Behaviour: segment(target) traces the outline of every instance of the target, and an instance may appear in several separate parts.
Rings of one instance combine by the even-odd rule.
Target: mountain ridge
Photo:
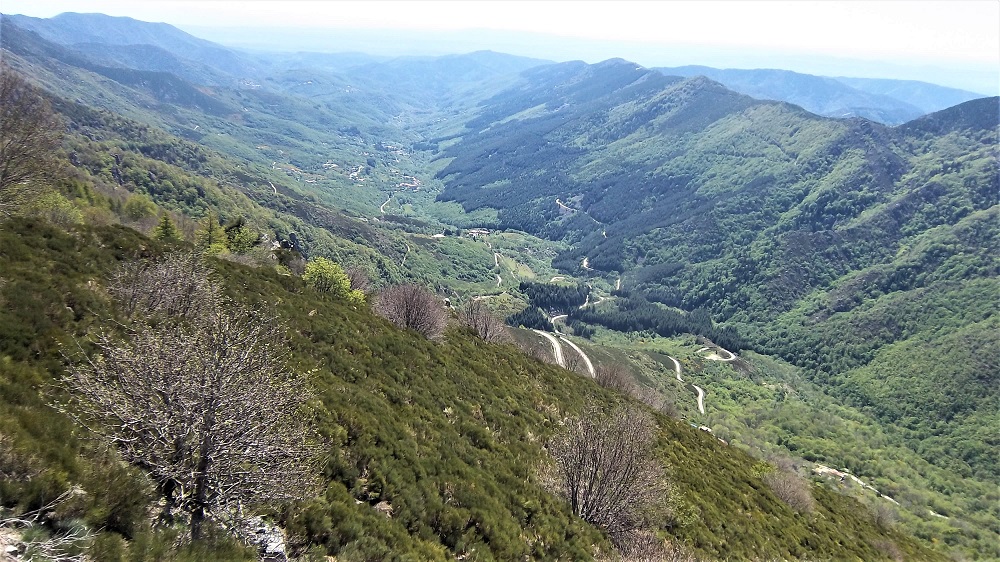
[[[199,86],[182,77],[133,69],[125,52],[116,67],[94,61],[75,46],[59,46],[27,33],[5,33],[3,46],[14,65],[51,90],[57,110],[68,120],[75,178],[63,191],[91,215],[124,221],[169,209],[189,234],[214,211],[310,256],[325,255],[362,267],[382,283],[408,280],[433,285],[453,299],[485,296],[517,311],[525,301],[508,279],[569,277],[607,292],[588,309],[560,311],[606,338],[612,312],[629,321],[629,312],[686,314],[727,339],[714,342],[737,351],[743,345],[787,359],[843,403],[880,419],[915,456],[898,457],[920,468],[909,483],[889,460],[850,454],[842,464],[881,479],[879,486],[930,522],[916,525],[923,539],[959,536],[989,553],[990,492],[983,480],[998,460],[976,443],[996,425],[988,414],[956,406],[951,399],[975,387],[977,410],[988,410],[996,397],[988,391],[994,369],[957,343],[991,346],[992,310],[971,308],[995,287],[996,259],[983,250],[995,236],[996,182],[995,99],[976,100],[891,128],[860,118],[822,118],[790,103],[755,100],[704,77],[672,78],[622,59],[537,66],[531,61],[500,57],[498,68],[473,57],[392,61],[379,69],[284,68],[245,88]],[[721,557],[726,515],[707,497],[697,501],[708,523],[691,533],[703,554]],[[811,437],[800,430],[778,442],[793,454],[831,464],[838,453],[808,446]],[[916,352],[923,346],[950,363],[946,390]],[[199,101],[163,94],[159,83],[196,92],[225,105],[217,115]],[[437,74],[448,82],[397,93],[392,79],[402,72],[412,83]],[[653,338],[655,325],[632,323],[616,338]],[[710,426],[719,422],[711,406],[727,399],[724,388],[706,387]],[[487,245],[454,229],[489,224]],[[266,294],[295,280],[263,273]],[[323,513],[333,514],[354,497],[339,491]],[[807,534],[782,556],[809,556]],[[391,477],[410,506],[413,480]],[[929,421],[914,415],[926,402],[941,419]],[[82,107],[84,102],[129,115],[130,120]],[[353,491],[356,470],[346,467],[341,485]],[[944,523],[926,514],[928,506],[955,519]],[[745,377],[752,369],[734,362],[732,377]],[[927,494],[949,476],[948,493]],[[549,238],[544,246],[514,228]],[[458,553],[456,534],[441,543]],[[377,352],[387,365],[402,358]],[[415,343],[417,355],[435,353]],[[714,437],[693,433],[718,448]],[[365,517],[369,529],[386,528]],[[370,353],[357,343],[351,353]]]
[[[778,69],[721,69],[703,66],[657,67],[660,72],[689,76],[701,74],[717,80],[732,89],[756,98],[791,102],[819,115],[830,117],[862,117],[889,125],[898,125],[926,114],[984,96],[974,93],[917,81],[859,79],[819,76]]]

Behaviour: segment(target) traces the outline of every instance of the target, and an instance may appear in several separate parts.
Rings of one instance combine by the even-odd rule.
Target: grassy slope
[[[282,515],[294,536],[346,557],[349,552],[429,559],[476,549],[478,559],[549,558],[586,559],[601,540],[597,533],[569,516],[564,505],[541,490],[532,470],[543,457],[541,445],[561,418],[588,403],[612,404],[616,398],[567,372],[535,362],[508,347],[490,346],[453,329],[444,342],[436,343],[393,329],[363,309],[356,310],[306,289],[298,279],[218,261],[216,268],[229,290],[243,299],[273,303],[288,326],[293,364],[310,370],[320,397],[314,411],[320,430],[329,441],[328,488],[326,495]],[[44,476],[30,482],[4,481],[4,504],[34,505],[74,482],[93,486],[85,477],[98,464],[70,423],[46,406],[49,381],[63,369],[57,347],[83,335],[110,311],[99,288],[107,271],[122,259],[159,253],[160,246],[120,227],[80,228],[67,232],[35,222],[17,220],[0,226],[0,271],[4,272],[2,320],[2,429],[22,457],[32,457]],[[849,499],[815,487],[821,506],[814,516],[798,516],[778,500],[753,472],[754,460],[681,423],[662,417],[659,451],[676,485],[677,525],[666,532],[707,557],[818,557],[874,559],[885,557],[881,534]],[[83,517],[93,525],[106,524],[107,499],[96,493]],[[930,553],[891,531],[888,538],[915,558],[934,558]],[[376,514],[370,507],[384,499],[395,508],[391,520]],[[118,478],[139,487],[135,474]]]

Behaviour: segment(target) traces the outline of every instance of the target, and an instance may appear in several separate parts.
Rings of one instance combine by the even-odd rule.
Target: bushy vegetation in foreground
[[[299,505],[275,506],[270,515],[286,526],[291,544],[302,552],[335,554],[342,560],[395,559],[443,559],[464,554],[481,560],[542,559],[588,559],[611,546],[600,532],[572,515],[568,505],[547,491],[539,480],[539,467],[549,459],[543,447],[565,416],[581,412],[587,406],[609,409],[622,399],[566,371],[538,363],[509,346],[489,345],[465,331],[453,327],[440,342],[396,329],[361,305],[307,287],[302,279],[216,260],[213,265],[226,291],[242,302],[271,305],[288,327],[291,366],[309,374],[317,396],[311,412],[326,451],[325,493]],[[0,433],[4,435],[0,488],[3,507],[17,513],[42,507],[75,485],[86,493],[47,516],[47,529],[55,533],[76,523],[100,531],[91,548],[101,549],[103,559],[246,559],[253,556],[220,535],[165,556],[176,530],[150,526],[147,515],[153,493],[141,471],[125,465],[48,404],[66,392],[55,383],[66,368],[59,348],[80,342],[86,348],[88,335],[116,314],[104,290],[107,275],[122,261],[159,255],[168,248],[122,227],[57,229],[43,222],[15,219],[0,226],[0,269],[2,276],[0,319]],[[798,513],[779,499],[765,482],[755,460],[688,426],[658,415],[655,452],[671,484],[669,516],[658,534],[707,558],[836,558],[884,559],[898,551],[913,559],[935,557],[893,531],[878,529],[853,500],[818,487],[811,490],[818,503],[813,513]]]

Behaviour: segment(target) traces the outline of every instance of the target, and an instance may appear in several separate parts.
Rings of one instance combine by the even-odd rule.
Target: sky
[[[694,64],[732,68],[782,68],[818,74],[919,79],[992,94],[1000,89],[1000,0],[946,1],[656,1],[409,1],[127,0],[3,0],[2,13],[49,17],[65,11],[94,12],[173,24],[196,35],[234,46],[295,50],[358,51],[381,55],[424,54],[431,55],[487,49],[554,60],[580,59],[593,62],[619,56],[649,67]]]

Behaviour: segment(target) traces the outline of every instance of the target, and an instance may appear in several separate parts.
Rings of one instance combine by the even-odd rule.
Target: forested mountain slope
[[[350,559],[392,558],[440,559],[474,552],[485,559],[589,559],[603,543],[600,536],[544,491],[533,470],[544,454],[542,444],[561,418],[590,404],[610,408],[619,398],[569,372],[538,363],[508,346],[487,345],[465,332],[453,329],[443,342],[431,342],[414,333],[396,330],[370,313],[307,288],[299,279],[216,261],[217,276],[239,299],[273,304],[287,327],[292,364],[308,373],[320,399],[312,406],[326,445],[326,494],[280,514],[294,544]],[[99,289],[119,261],[154,256],[168,249],[123,227],[76,228],[69,233],[40,222],[16,220],[0,225],[0,264],[4,273],[0,373],[5,399],[0,407],[5,460],[16,459],[38,473],[32,481],[2,480],[3,506],[27,509],[44,505],[73,483],[90,492],[78,515],[88,524],[105,529],[104,549],[115,534],[155,543],[142,517],[146,485],[138,474],[121,469],[88,445],[70,422],[45,404],[65,391],[51,385],[64,367],[58,352],[116,314]],[[670,467],[675,516],[665,532],[704,557],[818,557],[881,559],[900,551],[921,559],[934,556],[895,533],[876,530],[853,501],[816,487],[817,513],[801,516],[777,499],[754,472],[757,461],[680,422],[659,417],[658,457]],[[380,504],[391,506],[391,519],[371,509]],[[114,490],[97,487],[107,478],[115,479]]]
[[[92,50],[96,45],[115,46],[125,57],[138,46],[143,46],[147,53],[164,54],[175,60],[195,62],[236,78],[259,78],[259,64],[251,58],[211,42],[195,37],[167,24],[146,22],[124,17],[112,17],[95,13],[64,13],[52,18],[43,19],[17,15],[4,16],[20,28],[36,33],[45,40],[68,47],[81,47]],[[169,70],[157,65],[161,64],[160,55],[145,59],[133,56],[131,68],[143,70]],[[104,49],[108,56],[116,56],[112,50]]]
[[[609,326],[636,310],[632,330],[650,329],[638,314],[646,300],[689,311],[702,308],[739,331],[744,346],[775,354],[803,367],[835,395],[901,428],[905,442],[931,462],[986,486],[998,469],[995,443],[1000,430],[997,353],[998,235],[998,98],[977,99],[892,129],[866,120],[823,119],[786,104],[758,101],[735,94],[703,78],[671,79],[618,60],[591,67],[563,64],[524,73],[523,83],[485,103],[460,142],[442,151],[448,165],[439,173],[446,185],[442,195],[469,208],[496,207],[503,225],[574,243],[555,263],[571,274],[621,278],[623,300],[605,312]],[[601,313],[569,313],[589,322],[603,323]],[[969,505],[968,516],[994,517]]]
[[[764,430],[766,408],[755,405],[754,435],[782,435],[775,447],[810,460],[846,459],[901,499],[902,507],[934,521],[923,540],[962,546],[962,554],[996,558],[997,388],[997,98],[977,100],[892,128],[865,120],[821,118],[791,104],[755,100],[705,78],[668,76],[622,60],[555,64],[486,52],[431,59],[331,59],[321,55],[251,57],[157,26],[94,15],[30,21],[2,16],[3,60],[45,90],[65,128],[55,198],[31,212],[61,226],[23,218],[0,227],[6,382],[17,399],[1,429],[51,477],[40,484],[48,498],[74,483],[99,481],[110,467],[69,434],[72,424],[46,408],[38,386],[62,368],[54,343],[83,333],[114,312],[100,289],[115,262],[158,255],[165,247],[112,223],[201,244],[224,228],[221,255],[261,269],[212,262],[232,292],[276,305],[289,326],[295,364],[315,372],[323,403],[316,412],[332,445],[325,498],[277,515],[303,546],[347,558],[409,551],[422,560],[477,552],[485,559],[588,557],[609,546],[596,530],[573,518],[531,474],[559,420],[590,402],[608,409],[622,397],[458,330],[437,344],[395,330],[365,310],[314,292],[292,275],[303,257],[325,256],[362,271],[379,287],[411,279],[456,301],[488,296],[514,313],[557,280],[585,300],[561,311],[576,331],[643,342],[668,322],[731,348],[755,349],[795,363],[849,422],[819,438],[787,419],[814,410],[783,401],[768,415],[783,416],[780,431]],[[869,521],[864,509],[825,488],[811,488],[821,507],[811,515],[791,511],[762,484],[766,466],[685,425],[660,417],[659,458],[668,462],[678,489],[675,517],[659,534],[706,558],[932,558],[936,555]],[[890,459],[851,449],[848,427],[858,423],[882,426],[864,434],[873,451],[910,451]],[[16,483],[4,492],[6,505],[36,506],[29,497],[40,489]],[[709,372],[745,390],[752,386],[741,363]],[[85,520],[96,527],[115,501],[97,495]],[[38,430],[37,418],[51,421],[62,448],[45,453],[53,435]],[[497,229],[485,239],[461,230],[479,226]],[[395,510],[389,519],[372,509],[384,501]],[[546,330],[552,311],[536,310]],[[898,480],[915,474],[913,492]],[[719,420],[750,419],[749,410]]]

